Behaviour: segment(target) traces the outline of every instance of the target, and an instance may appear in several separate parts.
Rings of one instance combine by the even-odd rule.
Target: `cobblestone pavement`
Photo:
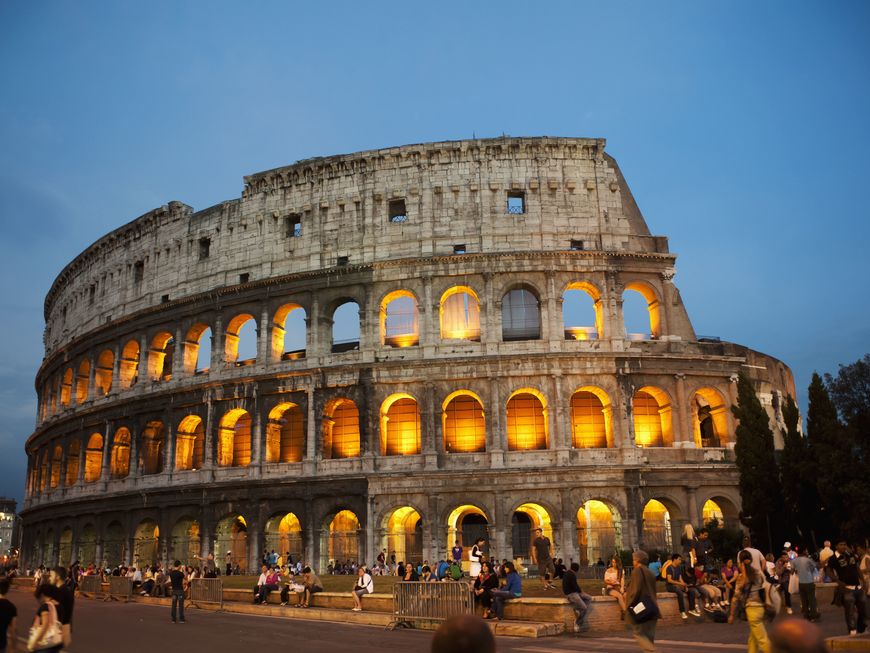
[[[74,641],[70,653],[114,653],[122,649],[126,653],[237,653],[243,650],[269,651],[289,647],[299,653],[322,653],[329,651],[379,652],[392,651],[424,652],[429,650],[431,632],[404,630],[386,632],[382,628],[193,610],[188,611],[186,624],[171,624],[167,607],[138,604],[106,603],[84,599],[77,601],[74,616]],[[656,648],[663,653],[725,652],[746,650],[747,627],[743,622],[732,626],[702,622],[658,628]],[[638,647],[627,632],[615,631],[604,636],[584,637],[569,635],[545,639],[499,638],[498,649],[500,653],[586,653],[636,651]],[[19,607],[19,640],[25,639],[36,605],[30,593],[17,589],[11,591],[9,598]],[[826,635],[844,635],[845,627],[840,610],[826,605],[820,625]],[[18,650],[25,650],[22,642]]]

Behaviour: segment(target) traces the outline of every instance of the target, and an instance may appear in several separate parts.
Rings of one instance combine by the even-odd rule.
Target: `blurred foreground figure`
[[[782,620],[775,625],[770,634],[771,653],[826,653],[827,649],[820,629],[815,624],[805,620],[796,618]]]
[[[486,622],[482,619],[473,615],[461,615],[448,618],[436,631],[432,641],[431,653],[496,653],[495,638]]]

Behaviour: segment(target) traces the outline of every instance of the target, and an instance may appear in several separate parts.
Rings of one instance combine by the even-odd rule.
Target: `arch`
[[[197,322],[189,328],[185,337],[183,359],[184,374],[189,376],[208,372],[210,367],[211,337],[212,332],[210,326],[204,323]]]
[[[101,562],[96,560],[96,554],[97,534],[93,524],[86,524],[78,535],[76,549],[77,553],[75,558],[85,567],[91,564],[97,565]]]
[[[215,529],[214,555],[217,562],[222,556],[226,565],[234,566],[238,565],[241,572],[246,572],[248,565],[248,529],[246,520],[242,515],[232,514],[219,521]]]
[[[124,427],[120,427],[115,432],[112,445],[110,465],[110,475],[112,479],[119,479],[127,477],[129,473],[131,437],[130,431]]]
[[[703,505],[702,510],[702,522],[705,526],[711,522],[713,522],[720,527],[724,525],[724,513],[718,503],[712,499],[708,499]]]
[[[521,285],[506,292],[502,298],[502,341],[538,340],[541,336],[541,326],[540,303],[538,294],[529,285]]]
[[[304,308],[294,303],[283,304],[277,311],[273,319],[271,338],[272,360],[295,360],[305,358],[306,354],[307,316]]]
[[[447,516],[447,536],[446,551],[450,550],[456,541],[465,549],[470,549],[480,536],[488,542],[488,530],[489,520],[484,510],[474,504],[464,504],[457,507]]]
[[[49,528],[44,537],[42,549],[43,553],[43,563],[47,566],[55,566],[55,543],[54,530]]]
[[[99,480],[102,473],[103,445],[103,438],[101,433],[92,433],[88,438],[85,454],[84,477],[85,483],[91,483]]]
[[[58,544],[58,564],[68,568],[72,565],[73,533],[71,527],[67,527],[62,530]]]
[[[672,412],[669,395],[659,388],[648,386],[644,386],[635,392],[632,402],[632,409],[635,434],[635,442],[638,447],[656,447],[669,446],[673,443],[672,420]]]
[[[48,457],[48,447],[44,447],[42,450],[40,466],[40,471],[38,481],[38,488],[40,492],[48,489],[50,477],[50,469]]]
[[[158,474],[164,472],[164,452],[166,435],[165,432],[165,427],[162,421],[155,420],[147,422],[143,430],[141,439],[140,462],[141,473],[145,475]]]
[[[325,532],[327,536],[326,560],[359,562],[359,539],[361,531],[360,521],[353,511],[345,509],[337,512],[333,515],[327,517]],[[327,564],[321,565],[325,569]]]
[[[524,450],[547,449],[548,445],[548,425],[546,399],[538,390],[531,388],[523,388],[513,392],[508,400],[506,408],[506,422],[508,450]]]
[[[692,396],[691,407],[694,438],[696,447],[723,447],[728,445],[731,440],[728,425],[728,410],[724,396],[716,389],[709,387],[697,389]]]
[[[329,401],[324,409],[324,416],[322,421],[323,435],[323,457],[329,459],[347,458],[359,456],[361,447],[359,412],[355,402],[347,398],[339,397]]]
[[[542,505],[535,503],[524,503],[516,508],[512,515],[511,521],[512,527],[512,544],[513,558],[521,558],[530,559],[531,544],[535,537],[534,530],[541,527],[543,536],[553,541],[552,521],[549,513]]]
[[[201,469],[203,465],[204,447],[204,425],[201,416],[191,414],[184,417],[179,424],[175,435],[176,444],[175,469],[180,471]]]
[[[623,298],[623,305],[626,300],[626,293],[631,292],[635,292],[640,294],[646,304],[646,310],[648,315],[649,327],[649,332],[631,333],[629,324],[630,316],[627,319],[624,313],[626,339],[637,340],[657,339],[661,337],[661,324],[660,303],[656,291],[649,283],[642,281],[634,281],[624,285]]]
[[[127,540],[124,529],[119,522],[113,521],[106,527],[103,550],[104,561],[108,566],[113,567],[121,564],[125,561],[127,554]]]
[[[91,365],[89,359],[85,359],[80,362],[77,373],[75,386],[76,403],[80,405],[88,400],[90,376],[90,371]]]
[[[64,483],[65,486],[72,486],[76,484],[78,480],[79,465],[81,452],[81,442],[78,438],[74,438],[68,445],[67,452],[66,469]]]
[[[138,569],[142,569],[147,566],[154,566],[158,564],[159,560],[159,547],[160,535],[159,528],[154,520],[150,519],[144,519],[139,523],[134,532],[133,553],[133,563]]]
[[[403,289],[391,292],[384,297],[380,306],[380,322],[381,344],[386,346],[403,348],[419,344],[419,315],[417,299],[412,292]]]
[[[482,452],[486,451],[486,434],[485,413],[483,407],[483,403],[478,395],[468,390],[459,390],[449,394],[442,404],[442,430],[445,450],[449,453],[459,453]]]
[[[175,341],[171,333],[167,332],[159,332],[152,339],[148,353],[147,368],[148,378],[154,381],[169,381],[172,377],[172,371],[175,345]]]
[[[422,527],[423,523],[420,513],[413,506],[401,506],[393,510],[385,517],[383,525],[386,536],[386,547],[389,553],[395,554],[397,561],[411,562],[415,564],[421,563],[423,559]]]
[[[577,513],[577,540],[581,565],[591,565],[596,563],[599,558],[605,561],[622,548],[621,531],[621,518],[618,510],[607,502],[597,499],[590,499],[581,506]]]
[[[468,286],[453,286],[443,293],[440,302],[440,330],[442,339],[453,339],[475,341],[480,341],[480,314],[479,299],[476,293]]]
[[[348,300],[339,304],[332,314],[332,339],[331,352],[338,353],[359,349],[361,332],[360,319],[360,308],[358,303],[352,300]]]
[[[419,407],[415,398],[407,393],[395,393],[384,400],[380,408],[381,455],[411,455],[420,453],[421,445],[421,433]]]
[[[120,386],[122,390],[130,389],[138,380],[138,371],[140,355],[140,344],[135,340],[129,340],[124,346],[119,363],[119,376]]]
[[[96,365],[95,374],[95,389],[98,396],[105,396],[109,394],[112,388],[113,374],[115,356],[112,350],[106,349],[99,354]]]
[[[644,547],[669,553],[674,551],[673,544],[673,527],[670,510],[661,500],[651,499],[645,504],[642,515],[642,541]]]
[[[54,445],[51,463],[50,474],[50,488],[53,489],[57,488],[60,484],[62,471],[63,455],[63,451],[61,445]]]
[[[297,404],[290,402],[285,402],[279,404],[270,411],[266,430],[266,462],[288,463],[301,462],[305,452],[305,435],[306,429],[305,416]]]
[[[199,564],[198,558],[201,548],[201,529],[198,521],[189,517],[182,517],[176,522],[171,531],[170,547],[170,560],[179,560],[184,565],[194,566]]]
[[[267,521],[265,531],[265,551],[276,551],[288,563],[288,556],[296,562],[303,558],[304,545],[300,520],[293,511],[288,513],[275,515]]]
[[[576,390],[571,399],[572,442],[574,448],[598,448],[613,447],[612,417],[613,411],[609,397],[605,391],[595,386],[582,386]]]
[[[257,356],[257,323],[252,314],[242,313],[232,318],[228,323],[225,334],[225,361],[230,365],[243,366],[253,363]]]
[[[251,460],[251,416],[245,409],[231,409],[220,420],[218,443],[218,466],[244,467],[249,465]]]
[[[72,368],[67,368],[64,373],[62,378],[61,385],[60,400],[61,406],[69,406],[71,401],[73,381],[73,372]]]
[[[569,283],[563,294],[563,301],[562,306],[564,335],[566,340],[592,340],[604,338],[604,328],[603,309],[600,292],[596,286],[589,282],[583,281]],[[591,314],[588,305],[589,299],[591,302]]]

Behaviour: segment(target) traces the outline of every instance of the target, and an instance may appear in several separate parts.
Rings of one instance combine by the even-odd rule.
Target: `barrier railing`
[[[414,627],[420,624],[434,624],[455,615],[474,614],[474,600],[471,585],[464,582],[399,582],[394,585],[393,602],[394,620],[387,628],[391,630],[397,627]]]
[[[82,576],[79,582],[78,587],[79,594],[88,598],[98,598],[102,593],[102,578],[97,575],[90,575],[86,576]]]
[[[109,591],[106,600],[121,600],[128,602],[132,594],[132,580],[125,577],[121,577],[109,576]]]
[[[222,607],[223,597],[222,579],[218,578],[200,578],[190,580],[190,600],[192,604],[204,603],[215,604]]]

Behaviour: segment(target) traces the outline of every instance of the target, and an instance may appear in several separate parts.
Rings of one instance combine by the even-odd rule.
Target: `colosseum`
[[[618,166],[599,138],[507,138],[430,143],[312,159],[245,177],[242,196],[200,211],[173,200],[98,239],[64,268],[45,297],[45,357],[35,379],[39,407],[36,428],[25,444],[28,459],[23,556],[26,563],[147,563],[214,554],[245,571],[272,549],[325,567],[331,559],[370,561],[383,549],[409,560],[441,558],[458,539],[466,548],[480,535],[498,558],[527,556],[531,530],[540,526],[554,542],[558,556],[590,564],[618,548],[673,546],[683,524],[715,519],[736,523],[740,505],[733,449],[737,374],[749,374],[774,426],[781,424],[781,398],[795,392],[791,372],[782,362],[739,345],[696,335],[674,280],[676,263],[666,238],[651,233]],[[640,301],[643,329],[626,328],[623,307]]]

